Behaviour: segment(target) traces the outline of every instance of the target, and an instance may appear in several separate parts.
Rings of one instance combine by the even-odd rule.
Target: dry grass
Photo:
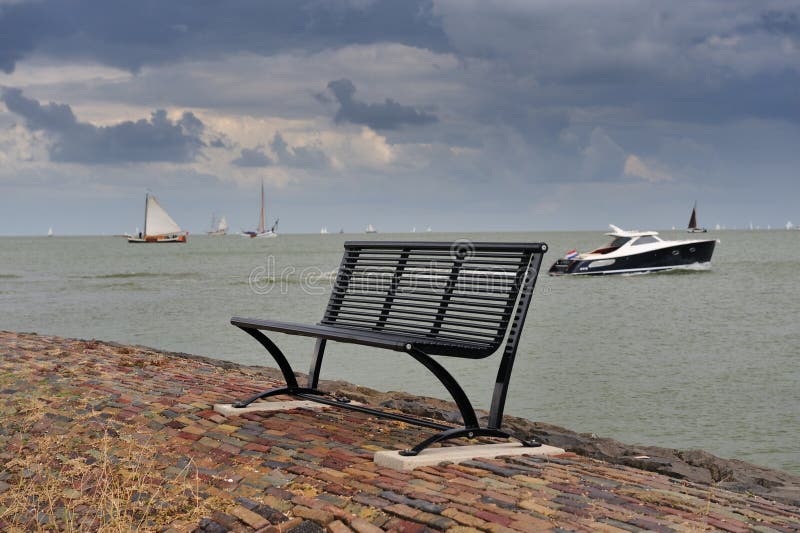
[[[59,427],[50,427],[47,422],[53,418],[42,401],[30,400],[24,406],[16,405],[15,416],[5,425],[6,435],[13,435],[5,455],[12,458],[0,469],[0,479],[10,486],[0,494],[0,530],[12,532],[47,531],[98,531],[105,532],[158,530],[178,521],[197,521],[209,513],[201,496],[201,484],[196,466],[189,458],[178,464],[182,467],[165,468],[169,463],[147,436],[120,422],[111,422],[91,410]]]

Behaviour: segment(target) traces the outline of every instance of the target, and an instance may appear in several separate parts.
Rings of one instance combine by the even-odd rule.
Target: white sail
[[[160,205],[154,196],[148,194],[147,201],[145,223],[145,235],[159,235],[181,233],[182,229]]]
[[[48,231],[47,235],[49,236],[53,236],[54,233],[52,228],[51,226],[48,230]]]
[[[222,216],[217,227],[217,231],[227,231],[228,227],[227,221],[225,216]]]

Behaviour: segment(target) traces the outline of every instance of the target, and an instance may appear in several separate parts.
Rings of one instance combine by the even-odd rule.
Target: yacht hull
[[[560,259],[553,264],[548,273],[552,275],[604,275],[638,273],[663,271],[699,263],[706,263],[710,262],[717,240],[707,240],[690,242],[665,247],[636,254],[631,254],[615,257],[604,257],[600,256],[591,258]]]

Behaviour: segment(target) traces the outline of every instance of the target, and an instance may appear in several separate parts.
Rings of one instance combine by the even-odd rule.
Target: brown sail
[[[690,219],[688,226],[688,229],[693,229],[697,228],[696,207],[697,206],[695,206],[692,211]]]
[[[690,219],[687,230],[687,232],[694,233],[704,233],[708,230],[698,227],[697,221],[696,208],[696,201],[692,210]]]

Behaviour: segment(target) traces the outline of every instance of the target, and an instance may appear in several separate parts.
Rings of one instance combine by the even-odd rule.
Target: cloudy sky
[[[195,232],[206,230],[212,213],[225,214],[234,230],[256,225],[259,184],[265,182],[270,219],[279,215],[283,232],[317,232],[321,226],[360,232],[369,222],[385,232],[430,226],[441,231],[603,229],[609,222],[642,229],[685,225],[694,200],[699,202],[701,224],[781,226],[790,219],[800,223],[800,1],[701,0],[666,2],[638,0],[309,0],[200,2],[187,0],[120,2],[101,0],[0,0],[0,234],[43,234],[50,225],[60,234],[131,231],[141,223],[145,189],[154,192],[183,227]]]

